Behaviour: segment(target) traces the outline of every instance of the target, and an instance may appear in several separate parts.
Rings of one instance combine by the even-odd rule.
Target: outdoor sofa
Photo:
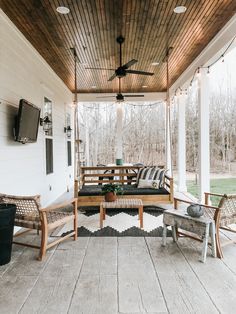
[[[81,178],[80,187],[78,193],[78,207],[87,206],[99,206],[104,199],[104,197],[101,193],[102,184],[111,183],[118,183],[122,185],[123,193],[120,197],[125,198],[134,198],[141,199],[144,205],[157,205],[160,203],[173,203],[173,178],[167,175],[165,171],[163,173],[163,186],[156,188],[138,188],[138,184],[137,180],[140,173],[140,169],[150,169],[150,167],[134,166],[99,166],[95,167],[81,167]]]

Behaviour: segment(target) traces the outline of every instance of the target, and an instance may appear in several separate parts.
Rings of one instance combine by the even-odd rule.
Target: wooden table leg
[[[143,205],[139,207],[139,212],[140,226],[141,230],[143,227]]]
[[[166,246],[166,240],[167,230],[167,226],[164,222],[163,225],[163,231],[162,242],[162,246]]]
[[[177,242],[177,237],[176,226],[172,226],[171,229],[172,227],[172,237],[174,242]]]
[[[215,233],[215,224],[213,221],[210,225],[210,230],[211,242],[212,256],[215,257],[216,257],[216,248]]]
[[[103,222],[104,214],[104,210],[102,205],[100,205],[100,228],[103,228]]]
[[[209,231],[209,225],[211,224],[206,224],[205,235],[204,234],[203,245],[201,257],[201,262],[205,263],[206,259],[208,245]]]

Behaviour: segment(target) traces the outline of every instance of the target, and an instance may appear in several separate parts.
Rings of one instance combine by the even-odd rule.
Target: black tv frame
[[[14,137],[15,141],[19,142],[23,144],[29,143],[33,143],[37,142],[38,132],[40,120],[40,115],[41,109],[36,106],[28,101],[24,99],[20,99],[18,113],[16,117],[15,116],[15,120]],[[24,104],[27,104],[29,106],[33,107],[33,108],[38,110],[39,114],[38,116],[37,127],[36,137],[35,139],[25,138],[27,137],[23,138],[19,137],[20,125],[21,118],[22,112],[22,108]]]

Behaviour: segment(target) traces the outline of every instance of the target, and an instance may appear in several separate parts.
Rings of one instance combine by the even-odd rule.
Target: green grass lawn
[[[236,194],[236,178],[224,178],[220,179],[211,179],[210,184],[210,192],[218,193],[223,194]],[[191,180],[192,181],[187,181],[187,186],[188,192],[195,196],[196,197],[198,197],[198,185],[195,184],[195,181]],[[216,205],[218,204],[218,199],[212,199],[213,204]]]

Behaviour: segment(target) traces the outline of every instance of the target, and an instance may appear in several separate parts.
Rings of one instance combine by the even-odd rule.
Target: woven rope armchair
[[[214,219],[215,223],[216,231],[216,241],[217,255],[219,258],[223,258],[222,246],[220,242],[220,228],[231,232],[236,233],[236,229],[231,228],[231,224],[236,224],[236,195],[231,195],[221,194],[215,193],[205,192],[205,201],[204,208],[205,206],[204,216]],[[209,205],[209,197],[212,196],[220,198],[218,206]],[[176,210],[178,207],[178,203],[181,202],[191,204],[192,202],[176,198],[174,198],[174,206]],[[179,234],[183,234],[180,231]]]
[[[40,195],[30,196],[17,196],[2,194],[0,194],[0,202],[7,203],[15,204],[16,206],[15,226],[26,228],[27,230],[17,233],[14,237],[13,243],[30,247],[40,249],[39,256],[38,260],[42,260],[45,257],[47,249],[48,249],[66,239],[73,236],[75,241],[77,238],[77,199],[72,199],[71,201],[52,206],[46,208],[42,208],[40,204]],[[15,241],[15,238],[31,230],[34,229],[41,232],[41,242],[40,246]],[[48,243],[48,235],[50,231],[69,222],[69,221],[73,221],[74,229],[63,237],[61,237],[56,240],[52,242]],[[71,206],[70,210],[67,209]]]

